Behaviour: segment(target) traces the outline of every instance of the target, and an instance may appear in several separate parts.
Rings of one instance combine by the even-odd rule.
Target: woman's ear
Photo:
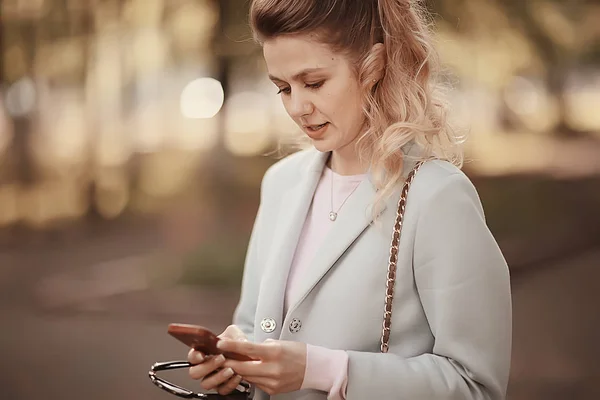
[[[377,43],[372,46],[369,57],[372,63],[371,75],[372,74],[370,78],[373,86],[381,80],[385,76],[386,61],[385,46],[381,43]]]
[[[358,69],[359,74],[359,78],[362,88],[368,92],[371,92],[377,83],[382,80],[385,74],[386,60],[386,51],[385,46],[381,43],[377,43],[373,45],[364,58]]]

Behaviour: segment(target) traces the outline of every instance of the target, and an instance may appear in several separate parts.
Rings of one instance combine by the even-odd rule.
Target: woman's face
[[[323,152],[330,151],[340,151],[355,141],[361,132],[365,120],[362,108],[362,99],[359,88],[359,82],[348,58],[332,51],[328,46],[312,39],[307,35],[296,35],[294,36],[282,36],[264,41],[263,50],[270,78],[278,88],[287,113],[303,130],[312,141],[316,149]]]

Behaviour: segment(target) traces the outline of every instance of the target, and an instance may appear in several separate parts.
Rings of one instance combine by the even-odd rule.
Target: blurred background
[[[0,356],[0,396],[3,400],[56,399],[165,399],[171,397],[152,386],[146,375],[152,362],[183,358],[188,350],[165,333],[169,322],[199,323],[219,332],[227,326],[238,298],[243,260],[257,206],[261,176],[276,159],[265,154],[296,131],[266,75],[260,49],[252,42],[247,21],[247,0],[0,0]],[[509,400],[599,399],[600,264],[600,3],[596,0],[436,0],[427,2],[434,14],[439,49],[455,88],[451,96],[455,124],[470,131],[465,171],[478,187],[490,226],[511,266],[514,309],[514,343]],[[170,376],[179,383],[195,386],[183,372]]]

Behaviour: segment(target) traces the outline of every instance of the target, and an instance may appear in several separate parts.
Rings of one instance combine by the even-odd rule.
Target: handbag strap
[[[380,349],[382,353],[387,353],[389,348],[389,339],[391,330],[392,308],[394,293],[397,265],[398,253],[400,238],[408,192],[416,174],[425,161],[419,161],[414,167],[408,175],[403,187],[400,198],[398,203],[397,214],[394,226],[390,249],[390,253],[386,284],[385,303],[383,319],[383,324]]]

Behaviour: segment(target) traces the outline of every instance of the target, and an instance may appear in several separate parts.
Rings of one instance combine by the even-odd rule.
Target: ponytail
[[[463,161],[462,138],[457,136],[448,123],[446,113],[447,105],[444,100],[442,86],[437,80],[441,68],[434,46],[427,10],[418,1],[402,0],[377,0],[376,3],[383,55],[379,56],[384,62],[382,77],[373,90],[365,91],[365,112],[368,122],[368,129],[358,141],[359,152],[363,159],[368,156],[375,184],[379,190],[373,211],[376,216],[384,199],[391,195],[405,179],[404,163],[406,156],[403,150],[412,142],[419,143],[424,150],[418,159],[425,159],[433,157],[448,160],[461,168]],[[367,56],[361,67],[363,77],[373,74],[377,53]],[[366,82],[362,79],[363,88],[367,89]]]

